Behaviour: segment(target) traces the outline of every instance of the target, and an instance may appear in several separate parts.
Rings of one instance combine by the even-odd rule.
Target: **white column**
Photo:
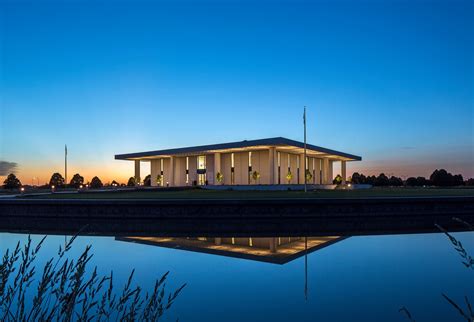
[[[270,252],[275,253],[277,248],[276,243],[276,238],[274,237],[270,237],[269,244],[269,248]]]
[[[141,179],[140,178],[140,160],[136,160],[134,161],[135,173],[134,177],[135,179],[135,184],[138,185],[138,183],[139,183]]]
[[[300,184],[304,184],[305,180],[305,163],[306,163],[304,159],[304,154],[300,154],[299,159],[299,182]]]
[[[220,183],[217,180],[217,174],[219,173],[223,174],[221,170],[221,153],[216,152],[215,154],[214,152],[214,179],[213,177],[210,181],[208,177],[209,183],[213,183],[216,185]]]
[[[277,178],[277,171],[278,169],[276,157],[276,151],[275,147],[270,147],[269,152],[269,179],[268,184],[276,184]]]
[[[150,168],[151,182],[151,186],[157,186],[157,175],[158,175],[160,170],[159,169],[160,163],[159,165],[159,160],[155,159],[152,159],[150,162]]]
[[[341,169],[342,183],[345,184],[346,182],[347,177],[346,170],[346,161],[341,161]]]
[[[320,172],[321,168],[320,162],[321,162],[319,158],[315,158],[314,161],[315,168],[314,166],[315,174],[314,182],[317,184],[320,184],[321,182]]]
[[[333,176],[333,161],[329,160],[328,167],[328,184],[332,184],[333,182],[334,177]]]
[[[170,158],[169,169],[170,173],[169,174],[169,186],[174,186],[174,181],[175,183],[174,176],[174,172],[175,174],[174,167],[174,158],[172,155]]]
[[[327,158],[323,158],[322,176],[322,183],[325,184],[329,184],[329,164],[329,159]]]

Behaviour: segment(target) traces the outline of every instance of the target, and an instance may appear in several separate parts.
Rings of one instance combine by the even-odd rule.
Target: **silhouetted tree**
[[[402,186],[403,184],[403,180],[400,178],[393,176],[391,176],[389,180],[389,185],[392,186]]]
[[[389,184],[389,178],[383,173],[381,173],[375,180],[374,185],[377,186],[388,186]]]
[[[416,178],[417,182],[417,185],[420,186],[426,186],[430,184],[429,180],[428,180],[424,177],[419,176],[419,177]]]
[[[49,186],[55,186],[56,188],[59,187],[64,187],[64,179],[61,174],[57,173],[54,173],[51,178],[49,182]]]
[[[342,183],[343,179],[341,175],[338,174],[334,179],[333,182],[333,184],[338,184],[338,185]]]
[[[84,182],[84,179],[80,174],[76,173],[72,178],[69,184],[71,186],[75,188],[79,188],[81,184],[82,186]]]
[[[431,174],[430,179],[431,183],[436,186],[452,186],[463,185],[464,181],[461,175],[454,175],[454,176],[450,173],[449,173],[444,169],[437,170],[439,169],[437,169]]]
[[[356,184],[361,184],[363,183],[361,179],[362,179],[360,174],[357,172],[353,173],[353,174],[351,178],[351,183]]]
[[[151,186],[151,175],[147,175],[144,179],[143,183],[145,187],[146,186]]]
[[[409,177],[406,181],[405,184],[408,186],[418,186],[418,183],[417,178],[413,177]]]
[[[365,182],[366,180],[366,184],[375,185],[376,179],[377,178],[373,175],[371,176],[367,176]]]
[[[474,178],[469,178],[471,179],[466,180],[465,184],[468,186],[474,186]]]
[[[134,177],[130,177],[128,181],[127,186],[132,187],[136,185],[135,179]]]
[[[464,185],[464,180],[461,174],[457,174],[459,175],[454,175],[453,177],[454,181],[454,185],[456,186],[460,186]]]
[[[94,189],[101,188],[103,185],[100,179],[96,176],[92,178],[90,185],[90,187]]]
[[[16,175],[12,173],[10,174],[9,174],[5,180],[3,185],[5,189],[16,189],[20,187],[21,186],[21,182],[20,181],[16,176]]]

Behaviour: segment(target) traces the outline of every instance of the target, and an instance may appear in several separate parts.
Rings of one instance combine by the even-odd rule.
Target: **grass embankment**
[[[31,196],[26,196],[23,198],[50,199],[275,199],[294,198],[298,199],[327,198],[360,198],[383,197],[430,197],[453,196],[474,196],[474,189],[463,188],[372,188],[371,189],[351,190],[322,190],[312,191],[305,193],[302,191],[224,191],[197,189],[174,191],[161,190],[115,191],[96,192],[49,194],[51,195]]]

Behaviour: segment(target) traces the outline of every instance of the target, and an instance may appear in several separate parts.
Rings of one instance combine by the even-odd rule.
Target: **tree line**
[[[60,188],[64,188],[69,187],[78,189],[82,187],[89,187],[95,189],[103,187],[104,185],[98,176],[94,176],[90,182],[85,182],[84,177],[77,173],[73,176],[69,183],[70,184],[66,184],[64,177],[59,173],[54,173],[48,181],[50,182],[38,187],[43,188],[53,188],[51,189]],[[22,186],[22,184],[18,178],[13,173],[8,175],[3,184],[4,189],[14,189],[18,188]],[[106,185],[117,186],[121,186],[117,181],[113,180],[112,183]]]
[[[454,175],[448,172],[444,169],[436,169],[428,179],[424,177],[410,177],[404,180],[399,177],[391,176],[389,177],[382,173],[377,176],[373,175],[369,176],[355,172],[348,181],[353,184],[369,184],[373,186],[438,186],[444,187],[457,186],[474,186],[474,177],[465,181],[460,174]],[[68,185],[60,173],[54,173],[47,184],[39,187],[42,188],[62,188],[69,187],[78,189],[85,186],[89,188],[96,189],[102,188],[104,185],[98,176],[94,176],[90,182],[84,183],[84,177],[77,173],[72,177]],[[13,173],[8,175],[3,184],[4,189],[17,189],[23,185],[18,178]],[[109,184],[105,186],[128,186],[133,188],[137,183],[134,177],[130,177],[127,184],[120,184],[114,180]],[[151,186],[151,175],[147,175],[143,181],[143,186]],[[334,185],[342,183],[342,177],[338,174],[333,181]]]
[[[366,176],[357,172],[352,175],[350,182],[354,184],[369,184],[375,186],[410,186],[414,187],[431,186],[449,187],[456,186],[474,186],[474,178],[471,178],[465,181],[461,174],[454,175],[448,172],[444,169],[436,169],[430,176],[428,179],[422,176],[414,177],[410,177],[405,180],[394,176],[389,177],[382,173],[377,176],[374,175],[370,176]]]

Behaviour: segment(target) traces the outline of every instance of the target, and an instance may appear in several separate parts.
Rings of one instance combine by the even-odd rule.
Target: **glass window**
[[[206,169],[206,157],[204,156],[198,156],[198,169]]]
[[[198,180],[198,184],[201,185],[207,185],[206,163],[206,156],[198,156],[197,159],[197,166]]]
[[[234,163],[234,153],[231,153],[231,184],[232,186],[235,182],[235,177],[234,168],[235,164]]]
[[[189,182],[189,157],[186,157],[186,184],[190,183]]]
[[[281,156],[280,152],[277,152],[278,169],[278,184],[282,183],[281,182]]]

